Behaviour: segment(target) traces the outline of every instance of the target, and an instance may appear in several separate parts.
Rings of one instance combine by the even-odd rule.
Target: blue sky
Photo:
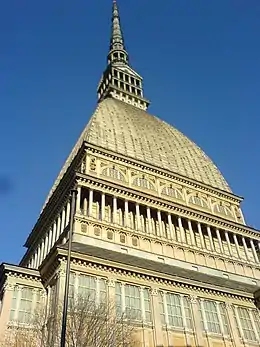
[[[0,19],[0,114],[1,118],[0,135],[0,202],[1,225],[0,262],[18,262],[24,251],[22,245],[37,219],[39,212],[53,182],[83,127],[89,119],[96,105],[96,87],[106,63],[110,32],[111,0],[100,0],[54,1],[10,0],[1,2]],[[260,229],[259,179],[260,175],[259,149],[260,109],[260,4],[259,0],[220,0],[216,1],[198,0],[164,0],[160,1],[142,0],[118,0],[126,42],[132,65],[144,78],[146,96],[152,103],[149,111],[175,126],[198,144],[210,156],[220,169],[236,194],[244,197],[243,208],[247,223]]]

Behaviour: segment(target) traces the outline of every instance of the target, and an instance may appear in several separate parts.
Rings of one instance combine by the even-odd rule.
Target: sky
[[[112,0],[58,0],[52,1],[10,0],[1,2],[0,9],[0,218],[0,262],[18,263],[25,251],[23,244],[36,222],[45,199],[64,162],[81,131],[91,116],[96,106],[96,88],[105,66],[109,43]],[[132,66],[144,77],[145,96],[151,101],[150,112],[173,125],[198,144],[217,165],[236,195],[244,196],[243,209],[247,224],[260,229],[259,179],[260,175],[260,44],[260,0],[160,0],[118,0],[125,40]]]

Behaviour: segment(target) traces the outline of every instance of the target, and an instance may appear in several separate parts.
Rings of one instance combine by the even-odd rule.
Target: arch
[[[138,176],[133,179],[132,185],[138,187],[150,190],[156,190],[154,184],[148,179],[143,176]]]
[[[189,195],[188,203],[194,205],[201,207],[205,209],[209,209],[209,207],[208,203],[206,199],[197,195],[191,195],[190,197]]]
[[[183,198],[182,194],[177,188],[170,186],[167,186],[163,187],[163,188],[161,192],[162,195],[164,195],[175,198],[176,199],[183,200]]]
[[[234,218],[233,212],[232,212],[231,208],[230,208],[227,206],[220,203],[216,203],[215,205],[214,203],[213,210],[214,212],[220,214],[233,218]]]
[[[113,166],[114,167],[107,167],[102,170],[101,175],[117,180],[124,182],[126,182],[126,179],[123,173],[117,168]]]

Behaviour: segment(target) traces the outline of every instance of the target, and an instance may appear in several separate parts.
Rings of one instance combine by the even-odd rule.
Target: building
[[[260,289],[260,233],[246,225],[240,206],[242,199],[234,194],[213,162],[194,143],[173,127],[148,113],[149,101],[144,97],[142,77],[130,66],[124,43],[116,1],[114,0],[110,49],[105,70],[98,86],[98,103],[97,108],[68,157],[48,196],[40,215],[25,244],[26,252],[19,265],[2,264],[0,276],[1,309],[0,320],[0,335],[4,333],[6,328],[18,321],[25,325],[32,309],[41,298],[48,305],[63,295],[64,288],[70,207],[70,192],[77,182],[78,188],[72,249],[71,284],[76,291],[81,281],[88,278],[87,284],[98,293],[103,289],[122,311],[131,308],[142,323],[139,327],[141,346],[149,347],[162,346],[196,346],[219,347],[260,346]]]

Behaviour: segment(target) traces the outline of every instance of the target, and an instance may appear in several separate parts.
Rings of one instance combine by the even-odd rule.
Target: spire
[[[119,12],[116,0],[113,0],[112,17],[111,35],[110,42],[110,49],[108,57],[108,63],[113,62],[119,62],[123,63],[128,64],[128,54],[125,48],[123,35],[121,27],[120,18]],[[112,54],[116,52],[120,54],[116,55]],[[115,56],[117,57],[118,56],[118,59],[115,59]]]
[[[112,13],[112,23],[110,43],[110,49],[107,58],[107,67],[103,74],[98,87],[98,101],[100,102],[109,96],[120,100],[139,108],[146,110],[150,102],[143,97],[142,77],[137,72],[133,70],[129,63],[128,54],[126,50],[120,21],[120,17],[118,8],[117,1],[113,0]]]

